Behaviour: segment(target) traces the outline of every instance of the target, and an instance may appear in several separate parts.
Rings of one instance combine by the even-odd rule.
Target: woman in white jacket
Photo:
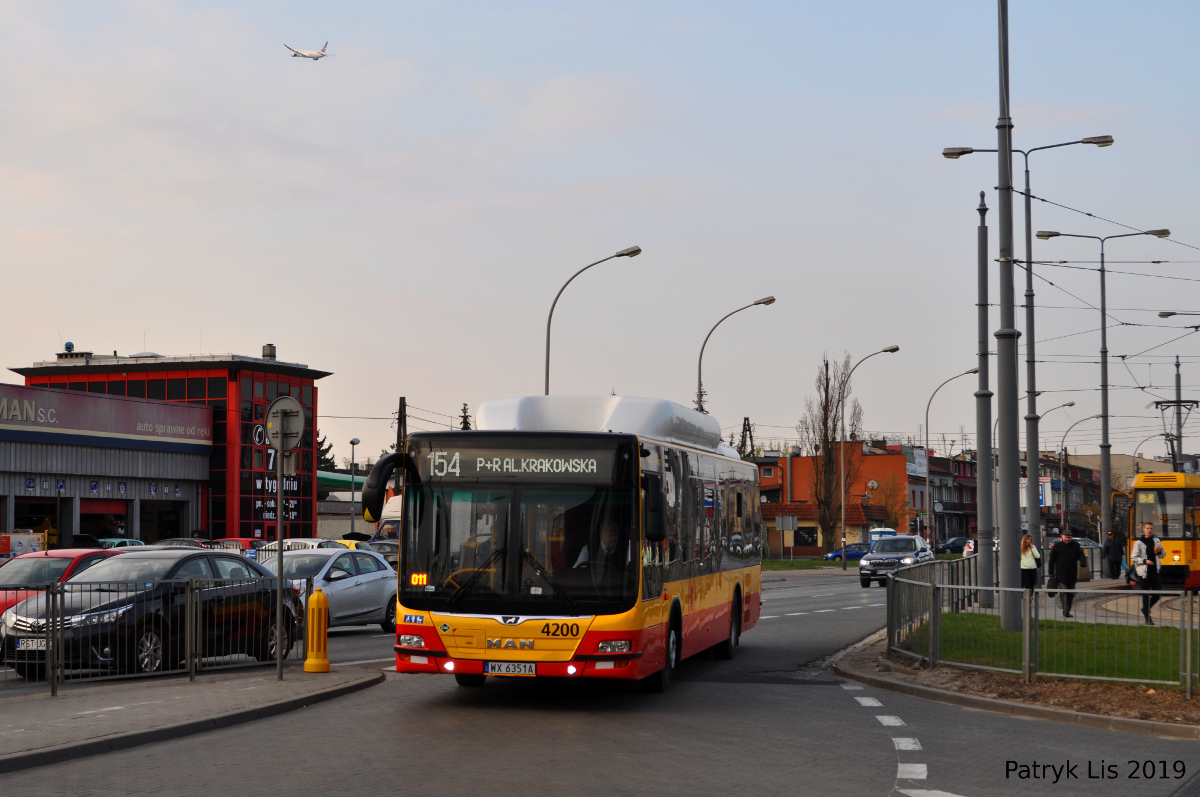
[[[1025,534],[1021,541],[1021,584],[1023,589],[1031,590],[1036,588],[1039,565],[1040,553],[1033,543],[1031,535]]]

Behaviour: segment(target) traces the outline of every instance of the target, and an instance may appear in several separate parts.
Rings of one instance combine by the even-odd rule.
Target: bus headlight
[[[623,653],[631,652],[631,640],[606,640],[598,643],[597,648],[597,652],[602,654]]]
[[[406,634],[398,636],[397,644],[402,647],[419,648],[424,648],[425,646],[423,636]]]

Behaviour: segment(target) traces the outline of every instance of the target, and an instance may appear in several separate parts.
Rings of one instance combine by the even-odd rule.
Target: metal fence
[[[1183,591],[1148,591],[1081,588],[1070,590],[980,588],[976,582],[952,579],[926,565],[903,569],[888,580],[887,657],[923,661],[932,666],[942,664],[1020,674],[1028,681],[1037,673],[1042,676],[1181,685],[1189,698],[1198,673],[1194,654],[1200,644],[1197,596]]]
[[[185,579],[114,583],[66,582],[6,587],[0,595],[20,599],[0,616],[0,688],[27,687],[44,682],[53,696],[68,681],[146,677],[187,673],[193,680],[198,672],[275,663],[275,645],[280,644],[285,659],[306,656],[306,596],[313,593],[312,579],[286,582],[282,634],[276,628],[277,581],[273,578],[230,578],[226,579]]]

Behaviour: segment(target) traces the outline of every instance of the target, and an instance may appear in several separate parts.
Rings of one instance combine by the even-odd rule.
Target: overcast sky
[[[726,3],[224,3],[7,1],[0,6],[0,257],[3,366],[51,358],[66,340],[93,351],[256,354],[271,341],[284,359],[335,372],[320,383],[322,426],[341,457],[355,435],[372,454],[394,437],[387,420],[336,419],[329,416],[388,416],[400,394],[424,411],[418,429],[490,397],[541,393],[546,312],[561,283],[581,266],[636,243],[645,254],[597,266],[570,286],[555,311],[552,392],[659,396],[688,405],[694,396],[697,352],[710,326],[726,312],[770,293],[779,300],[727,320],[709,342],[704,366],[711,413],[729,428],[750,416],[761,437],[791,437],[823,352],[858,357],[894,342],[902,349],[860,367],[853,384],[869,430],[915,436],[934,386],[975,364],[975,207],[986,189],[995,256],[996,156],[944,160],[943,146],[995,147],[997,104],[994,2]],[[1172,241],[1138,238],[1109,243],[1110,269],[1178,278],[1109,275],[1110,336],[1114,451],[1126,453],[1161,426],[1142,386],[1171,384],[1170,357],[1183,356],[1185,396],[1200,395],[1200,334],[1162,346],[1200,318],[1159,320],[1157,310],[1200,310],[1200,249],[1196,204],[1198,119],[1194,43],[1200,9],[1195,3],[1060,2],[1011,3],[1012,96],[1018,148],[1112,134],[1112,148],[1077,146],[1033,155],[1033,194],[1138,228],[1170,227]],[[1038,267],[1038,323],[1041,409],[1075,400],[1043,422],[1043,448],[1053,448],[1069,422],[1099,412],[1099,280],[1095,271]],[[938,445],[974,432],[973,377],[940,392],[931,423]],[[1036,202],[1034,228],[1107,235],[1125,228]],[[1034,257],[1094,268],[1093,241],[1035,241]],[[1071,433],[1080,453],[1097,451],[1098,421]],[[318,62],[292,58],[282,45],[317,50],[328,39],[330,57]]]

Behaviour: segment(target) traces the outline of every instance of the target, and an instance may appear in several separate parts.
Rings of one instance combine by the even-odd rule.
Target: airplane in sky
[[[300,57],[309,58],[315,61],[327,56],[326,50],[329,42],[326,42],[324,47],[320,51],[316,52],[312,51],[296,50],[285,44],[283,45],[292,52],[292,57]]]

